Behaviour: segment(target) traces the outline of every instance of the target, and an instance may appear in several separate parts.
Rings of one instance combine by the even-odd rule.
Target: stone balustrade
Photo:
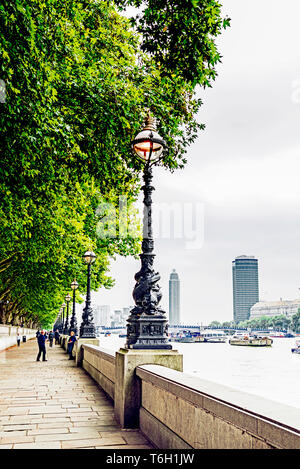
[[[124,364],[118,365],[117,355],[121,354],[94,345],[82,344],[83,355],[82,366],[114,401],[115,414],[122,427],[126,427],[124,419],[120,418],[120,407],[130,405],[130,412],[137,414],[132,417],[132,422],[138,421],[141,431],[157,448],[166,449],[284,449],[300,449],[300,410],[257,396],[211,382],[160,364],[141,364],[132,362],[136,378],[127,382],[118,367],[124,369]],[[120,375],[122,382],[133,389],[127,389],[126,393],[136,396],[139,404],[133,406],[131,401],[122,400],[120,396]],[[145,358],[145,363],[149,363],[149,356]],[[122,410],[125,417],[128,409]]]

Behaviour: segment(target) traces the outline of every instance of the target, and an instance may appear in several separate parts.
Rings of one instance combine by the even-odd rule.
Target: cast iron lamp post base
[[[86,304],[83,310],[82,318],[82,322],[80,328],[80,338],[89,338],[96,339],[96,332],[94,322],[93,311],[91,305],[91,266],[92,262],[96,259],[96,255],[91,251],[87,251],[84,255],[85,260],[88,264],[87,275],[87,287]]]
[[[129,349],[163,349],[170,350],[172,347],[168,340],[168,322],[164,311],[158,305],[162,296],[160,288],[157,282],[160,280],[160,274],[154,270],[153,265],[155,254],[153,253],[154,245],[152,234],[152,219],[151,215],[152,201],[151,195],[154,188],[151,184],[152,178],[152,172],[150,167],[146,165],[143,176],[145,184],[142,188],[144,192],[144,218],[143,222],[144,234],[142,245],[141,264],[141,270],[135,276],[136,284],[133,291],[133,295],[136,305],[130,312],[130,315],[127,321],[127,339],[125,347]]]

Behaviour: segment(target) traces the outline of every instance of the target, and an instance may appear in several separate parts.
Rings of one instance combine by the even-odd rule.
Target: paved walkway
[[[69,361],[66,353],[57,345],[50,348],[47,342],[47,362],[35,362],[38,349],[36,340],[32,340],[26,343],[21,343],[20,347],[14,347],[0,353],[0,449],[73,449],[78,448],[101,449],[152,449],[151,445],[138,430],[122,430],[115,420],[112,402],[85,371],[75,365],[74,361]]]

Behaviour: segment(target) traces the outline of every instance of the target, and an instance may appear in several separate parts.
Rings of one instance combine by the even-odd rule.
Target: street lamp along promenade
[[[71,299],[70,294],[68,293],[65,298],[65,300],[67,303],[67,308],[66,319],[64,327],[64,334],[66,334],[66,336],[69,332],[69,303]]]
[[[61,307],[62,311],[62,332],[64,335],[65,321],[65,317],[64,313],[66,305],[64,302]]]
[[[58,322],[57,328],[60,334],[61,332],[62,334],[62,326],[63,328],[62,321],[62,306],[59,311],[58,319],[57,324]]]
[[[144,193],[143,230],[142,254],[140,254],[141,264],[141,270],[135,274],[136,283],[133,292],[133,297],[136,305],[130,312],[127,322],[127,339],[125,347],[132,349],[172,349],[171,345],[168,341],[168,323],[165,312],[160,308],[159,303],[162,296],[160,288],[157,282],[160,280],[160,274],[154,270],[153,265],[155,254],[153,253],[154,247],[154,243],[152,229],[152,192],[155,188],[151,185],[152,179],[152,166],[159,164],[160,158],[166,146],[166,142],[159,135],[156,130],[156,120],[149,112],[143,129],[132,142],[132,150],[144,163],[143,179],[144,183],[142,189]]]
[[[76,336],[78,333],[77,322],[75,306],[76,303],[75,298],[75,294],[76,290],[78,287],[79,286],[76,280],[75,278],[71,284],[71,288],[73,292],[73,309],[71,319],[70,321],[69,336],[72,330]]]
[[[80,338],[96,338],[96,333],[95,326],[93,320],[94,320],[93,313],[91,306],[91,289],[90,285],[91,277],[91,265],[96,259],[96,254],[92,251],[88,251],[83,255],[84,261],[88,264],[87,277],[87,286],[86,303],[84,309],[83,307],[82,322],[80,328]]]

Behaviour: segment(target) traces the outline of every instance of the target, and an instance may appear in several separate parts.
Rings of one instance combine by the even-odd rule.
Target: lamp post
[[[86,303],[84,309],[83,307],[82,322],[80,328],[80,338],[96,338],[96,334],[95,327],[93,320],[93,312],[91,306],[91,290],[90,286],[91,276],[91,265],[96,259],[95,253],[91,251],[87,251],[83,256],[84,260],[87,264],[88,267],[87,272],[87,286]]]
[[[57,328],[58,330],[59,318],[59,312],[56,317],[56,319],[53,326],[53,330],[54,332]]]
[[[60,308],[59,312],[58,327],[57,327],[60,334],[62,333],[62,308]]]
[[[152,192],[155,188],[151,185],[152,179],[152,166],[159,163],[160,158],[166,145],[165,141],[160,137],[156,130],[156,125],[155,118],[151,116],[149,112],[143,129],[132,142],[132,148],[134,152],[144,163],[144,170],[143,174],[144,184],[142,188],[144,194],[143,231],[142,254],[140,254],[141,264],[141,270],[135,274],[136,283],[133,292],[133,297],[136,305],[131,311],[128,319],[126,348],[135,349],[172,349],[171,345],[168,341],[168,323],[165,312],[158,306],[162,296],[158,282],[161,279],[159,273],[154,270],[153,264],[155,256],[153,252],[154,248],[154,243],[152,229]]]
[[[66,334],[67,335],[69,331],[69,303],[71,299],[70,294],[67,294],[65,298],[66,302],[67,302],[67,306],[66,319],[64,327],[64,334]]]
[[[75,307],[75,294],[76,290],[78,287],[79,286],[75,278],[71,284],[71,288],[73,292],[73,309],[70,323],[69,336],[72,330],[75,334],[76,336],[78,333],[77,323]]]
[[[63,303],[61,309],[62,307],[62,333],[65,334],[65,309],[66,305],[67,304]]]

